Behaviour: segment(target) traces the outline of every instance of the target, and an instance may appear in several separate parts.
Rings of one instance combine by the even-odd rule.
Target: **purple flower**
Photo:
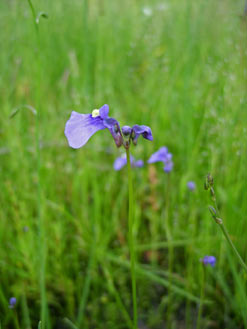
[[[134,125],[132,128],[133,142],[136,146],[139,136],[141,135],[146,139],[150,140],[151,142],[153,139],[152,132],[150,128],[150,127],[143,125]]]
[[[168,148],[164,146],[165,147],[161,147],[158,151],[151,155],[151,156],[148,161],[148,163],[163,162],[164,166],[164,170],[167,174],[168,173],[173,169],[172,154],[168,152]]]
[[[114,160],[114,166],[113,164],[114,170],[118,171],[122,169],[127,163],[126,154],[125,154],[120,157],[116,158],[115,162]],[[130,155],[130,160],[132,168],[133,167],[139,167],[139,168],[144,166],[144,162],[141,160],[139,160],[135,161],[134,157]]]
[[[207,266],[208,265],[212,266],[213,267],[215,266],[216,262],[216,257],[212,256],[205,256],[201,259],[200,260],[203,264]]]
[[[15,297],[11,297],[9,300],[9,308],[13,308],[12,309],[15,307],[17,300]]]
[[[109,106],[105,103],[98,111],[97,109],[93,110],[92,114],[81,114],[77,112],[72,111],[70,119],[67,122],[65,126],[65,136],[67,137],[69,145],[73,148],[77,149],[85,145],[91,136],[100,130],[107,128],[110,132],[114,138],[115,142],[118,147],[122,145],[122,138],[120,128],[118,121],[112,118],[108,117],[109,110]]]
[[[117,147],[124,145],[125,149],[129,147],[131,140],[136,145],[138,139],[140,135],[149,140],[153,140],[151,129],[147,126],[142,125],[140,126],[135,124],[132,128],[128,126],[124,126],[121,132],[120,126],[117,120],[113,118],[108,117],[109,110],[109,106],[106,104],[99,109],[92,110],[92,114],[81,114],[77,112],[72,111],[70,118],[67,122],[65,126],[65,135],[67,139],[70,147],[77,149],[85,145],[91,136],[95,134],[97,131],[102,130],[106,128],[109,130],[113,137]]]
[[[193,181],[189,181],[187,184],[188,189],[192,191],[195,190],[196,185],[195,184]]]

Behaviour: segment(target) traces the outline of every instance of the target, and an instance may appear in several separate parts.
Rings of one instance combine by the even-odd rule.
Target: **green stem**
[[[40,42],[40,37],[38,24],[36,22],[36,12],[31,0],[27,0],[33,17],[33,22],[35,27],[37,52],[37,65],[38,69],[37,80],[37,88],[36,92],[37,106],[36,110],[37,110],[35,126],[36,155],[37,177],[38,175],[37,190],[37,202],[38,222],[40,254],[39,256],[40,260],[40,284],[41,306],[41,320],[43,328],[50,325],[46,322],[48,314],[47,313],[46,288],[45,276],[46,268],[46,252],[45,231],[43,217],[42,209],[43,201],[41,179],[41,165],[40,142],[40,101],[41,97],[40,93],[41,79],[41,66],[40,49],[41,51]]]
[[[172,238],[170,220],[170,211],[169,213],[170,207],[170,173],[167,178],[167,181],[165,195],[166,200],[165,207],[165,227],[168,245],[168,263],[169,281],[169,285],[167,293],[168,293],[167,306],[167,321],[168,327],[172,327],[172,304],[173,306],[172,299],[172,293],[171,288],[172,284],[173,260],[174,249],[171,243],[172,242]]]
[[[131,265],[131,271],[132,289],[133,311],[133,329],[137,329],[137,311],[136,290],[136,284],[135,263],[135,257],[134,240],[133,231],[134,217],[134,213],[133,192],[133,188],[132,173],[131,166],[129,149],[126,149],[127,165],[128,171],[128,175],[129,197],[129,216],[128,218],[129,234],[128,238],[129,242],[129,246]]]
[[[233,251],[237,257],[240,263],[246,272],[247,272],[247,266],[238,252],[229,235],[223,223],[218,223],[226,239],[230,245]]]
[[[77,320],[77,324],[80,329],[81,324],[83,323],[85,310],[89,294],[90,290],[91,283],[92,271],[94,263],[95,253],[95,242],[94,240],[91,246],[89,258],[89,261],[87,269],[85,281],[82,294],[80,301],[78,316]]]
[[[14,317],[15,327],[16,329],[20,329],[19,321],[18,316],[16,310],[14,312]]]
[[[187,284],[186,282],[187,291],[191,291],[192,289],[193,283],[193,279],[195,276],[194,272],[193,259],[193,251],[195,247],[195,240],[197,236],[197,222],[196,217],[194,211],[189,211],[187,217],[188,215],[188,219],[191,224],[190,230],[191,232],[191,243],[187,245],[186,252],[188,261],[187,264]],[[185,313],[186,328],[190,328],[192,327],[191,306],[191,301],[187,298],[186,305],[186,315]],[[189,205],[188,209],[192,209],[192,205],[194,201],[194,197],[193,199],[191,192],[189,195]]]
[[[213,191],[213,199],[217,215],[213,217],[216,222],[220,227],[225,237],[232,249],[239,261],[242,266],[247,273],[247,266],[238,252],[229,235],[226,228],[223,223],[222,218],[221,220],[219,210],[213,188],[211,186],[211,190]]]
[[[205,271],[204,264],[202,270],[201,285],[200,300],[198,313],[196,329],[201,329],[201,319],[203,306],[205,293]]]
[[[83,289],[81,297],[80,302],[76,325],[80,328],[84,327],[84,320],[85,312],[90,292],[92,276],[93,269],[96,263],[96,256],[98,236],[98,228],[97,221],[100,220],[100,199],[99,197],[100,193],[98,189],[98,185],[96,176],[93,176],[92,180],[93,184],[93,194],[94,204],[93,215],[90,221],[91,225],[92,242],[91,242],[90,246],[89,259]]]
[[[31,10],[33,16],[33,20],[36,27],[37,28],[35,21],[36,19],[36,15],[34,7],[31,0],[28,0],[28,3]]]
[[[123,303],[119,293],[115,286],[110,272],[106,266],[105,265],[103,269],[105,273],[105,274],[108,284],[110,292],[113,294],[116,300],[116,302],[119,308],[122,312],[123,316],[124,316],[127,323],[128,328],[132,328],[133,326],[132,320],[131,319]]]

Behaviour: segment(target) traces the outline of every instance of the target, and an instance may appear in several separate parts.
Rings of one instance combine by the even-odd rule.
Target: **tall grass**
[[[222,218],[242,258],[246,261],[247,198],[246,75],[246,18],[243,14],[243,3],[239,1],[216,2],[212,0],[151,2],[127,0],[122,2],[105,0],[81,1],[33,1],[36,12],[46,11],[50,17],[39,22],[39,48],[31,12],[26,1],[0,1],[0,31],[1,36],[0,69],[0,93],[1,107],[0,130],[0,245],[0,316],[2,328],[37,328],[40,320],[42,329],[68,327],[79,322],[83,323],[83,328],[131,328],[132,318],[130,264],[126,239],[128,230],[127,171],[114,172],[112,165],[115,158],[121,151],[117,150],[109,133],[96,134],[82,150],[74,151],[68,147],[62,131],[72,109],[85,114],[107,102],[110,106],[110,115],[118,119],[121,124],[148,124],[152,129],[155,140],[151,143],[140,141],[132,153],[136,158],[145,160],[162,145],[168,146],[173,155],[175,165],[170,177],[168,197],[168,178],[159,165],[133,170],[135,201],[135,225],[137,296],[139,327],[163,328],[168,321],[170,329],[187,324],[187,328],[193,328],[197,318],[201,285],[201,264],[198,260],[206,254],[216,255],[218,262],[214,269],[207,268],[201,327],[230,328],[247,328],[246,276],[207,211],[208,197],[203,188],[204,176],[210,171],[216,179],[217,198]],[[39,113],[39,132],[37,144],[37,118],[29,111],[21,110],[10,120],[12,111],[22,105],[33,106]],[[7,308],[10,296],[18,298],[15,310]],[[193,192],[187,191],[186,182],[194,180],[198,188]],[[39,219],[41,215],[44,234],[41,247],[39,228]],[[41,262],[45,268],[41,290]],[[37,150],[41,160],[37,168]]]

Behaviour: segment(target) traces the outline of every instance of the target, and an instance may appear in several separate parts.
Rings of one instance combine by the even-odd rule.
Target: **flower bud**
[[[210,206],[208,207],[211,214],[214,218],[217,216],[217,213],[214,207]]]
[[[207,180],[209,187],[213,187],[214,181],[212,175],[209,173],[207,176]]]
[[[127,126],[123,126],[122,128],[122,132],[125,137],[126,135],[126,137],[131,135],[132,129],[131,127]]]

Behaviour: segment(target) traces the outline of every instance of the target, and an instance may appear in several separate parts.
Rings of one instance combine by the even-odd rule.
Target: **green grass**
[[[117,150],[108,131],[98,132],[84,148],[75,151],[69,148],[63,130],[72,109],[86,114],[106,103],[110,105],[110,115],[120,121],[121,125],[146,124],[153,129],[154,142],[139,139],[138,146],[130,151],[136,158],[145,160],[161,146],[166,145],[173,154],[174,169],[168,178],[159,164],[134,170],[135,222],[137,296],[139,327],[155,328],[195,328],[201,288],[201,264],[198,260],[206,254],[218,257],[215,269],[206,268],[205,292],[201,323],[201,328],[246,328],[247,291],[246,276],[207,209],[210,200],[203,186],[205,175],[210,171],[215,179],[215,187],[221,215],[233,241],[243,259],[247,260],[246,237],[247,187],[247,114],[246,110],[247,80],[246,76],[247,58],[247,17],[243,17],[243,1],[185,0],[164,2],[138,0],[115,1],[109,0],[33,1],[35,12],[47,12],[49,19],[40,17],[38,37],[28,1],[0,1],[0,101],[1,107],[0,130],[0,324],[1,328],[76,328],[79,321],[81,328],[113,329],[130,328],[133,320],[130,266],[127,238],[128,226],[128,190],[127,167],[118,173],[113,170],[113,161],[123,150]],[[191,179],[198,185],[194,193],[189,193],[186,184]],[[14,310],[8,308],[8,299],[14,295],[18,301]],[[24,105],[16,115],[10,118],[14,110]],[[28,232],[22,231],[25,226],[29,228]]]

